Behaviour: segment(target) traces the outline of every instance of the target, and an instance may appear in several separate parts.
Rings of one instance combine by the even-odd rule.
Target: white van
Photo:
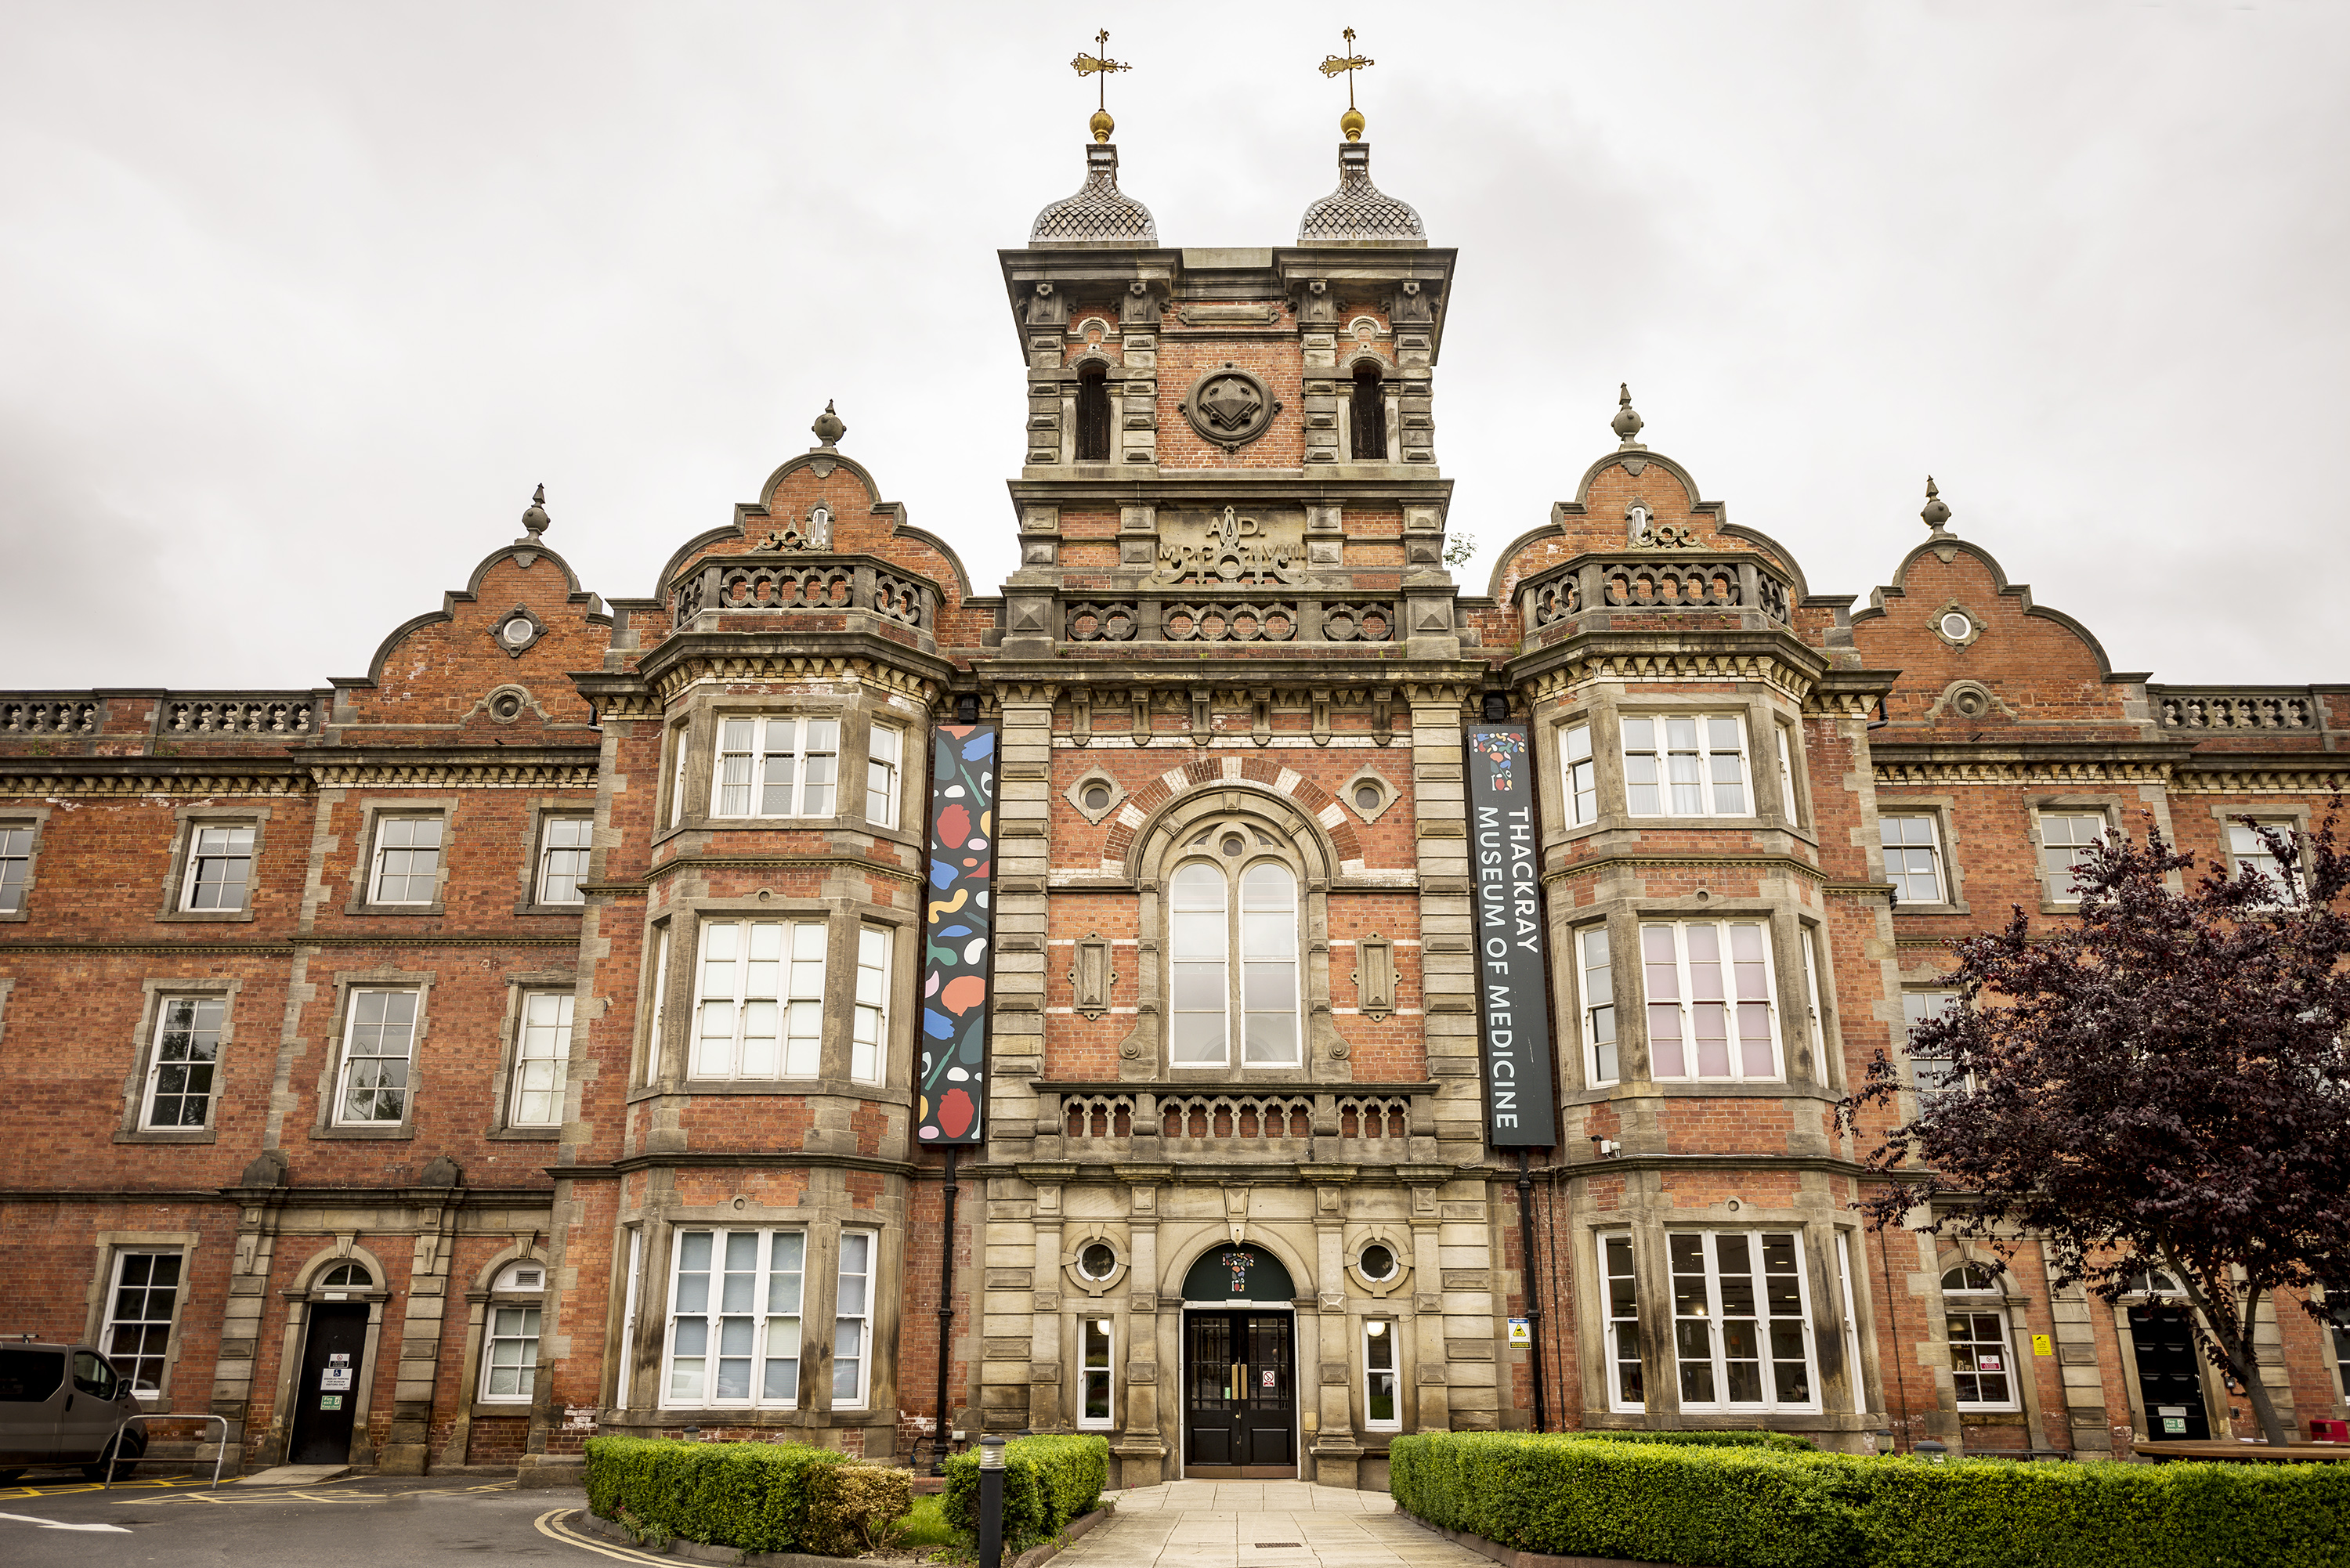
[[[129,1470],[147,1449],[146,1433],[137,1419],[141,1410],[129,1381],[90,1346],[19,1341],[0,1343],[0,1484],[14,1482],[30,1467],[78,1467],[88,1480],[104,1480],[111,1464]]]

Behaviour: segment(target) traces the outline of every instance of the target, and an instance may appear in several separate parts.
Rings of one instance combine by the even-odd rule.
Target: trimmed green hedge
[[[1751,1448],[1789,1452],[1817,1452],[1816,1445],[1810,1439],[1798,1435],[1757,1430],[1688,1431],[1680,1430],[1591,1429],[1573,1434],[1577,1439],[1717,1448]]]
[[[1008,1554],[1056,1538],[1070,1521],[1097,1509],[1107,1478],[1108,1444],[1103,1437],[1069,1435],[1014,1438],[1004,1446],[1003,1546]],[[950,1526],[976,1538],[981,1471],[976,1448],[945,1460],[946,1485],[942,1512]]]
[[[2350,1563],[2350,1465],[2038,1463],[1973,1459],[1936,1466],[1914,1459],[1792,1452],[1768,1448],[1596,1440],[1575,1434],[1449,1433],[1398,1437],[1391,1447],[1391,1490],[1399,1507],[1423,1520],[1525,1551],[1730,1568],[2281,1568]]]
[[[733,1443],[597,1437],[588,1442],[585,1483],[591,1511],[602,1518],[619,1520],[642,1534],[758,1551],[848,1556],[876,1545],[882,1532],[910,1507],[910,1482],[905,1471],[853,1462],[843,1453],[796,1443]]]

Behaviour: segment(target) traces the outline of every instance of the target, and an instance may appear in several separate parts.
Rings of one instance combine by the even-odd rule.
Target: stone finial
[[[1644,425],[1644,421],[1632,407],[1627,383],[1620,383],[1619,388],[1619,409],[1611,421],[1611,427],[1619,437],[1619,450],[1644,450],[1643,444],[1635,440]]]
[[[1929,474],[1926,487],[1927,502],[1920,514],[1922,519],[1936,535],[1945,533],[1945,525],[1951,514],[1950,507],[1939,499],[1938,486]]]
[[[549,525],[550,518],[545,508],[545,490],[542,483],[536,489],[531,504],[523,515],[521,521],[528,535],[535,539],[542,535]]]
[[[811,425],[811,431],[818,437],[821,451],[833,451],[846,431],[846,424],[837,417],[832,400],[828,400],[825,410]]]

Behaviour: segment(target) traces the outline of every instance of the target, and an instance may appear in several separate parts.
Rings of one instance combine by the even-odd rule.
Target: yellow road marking
[[[102,1490],[102,1482],[88,1481],[42,1486],[16,1486],[0,1487],[0,1501],[50,1496],[65,1496]],[[131,1489],[156,1490],[179,1485],[192,1479],[188,1474],[171,1477],[142,1480],[118,1480],[113,1486],[114,1491]]]
[[[275,1490],[238,1492],[198,1490],[158,1498],[124,1499],[120,1501],[144,1503],[255,1504],[293,1501],[315,1501],[342,1504],[364,1504],[414,1497],[473,1495],[515,1490],[515,1481],[502,1481],[469,1487],[429,1488],[384,1492],[374,1492],[354,1490],[334,1492],[307,1489]]]
[[[555,1510],[540,1516],[534,1523],[539,1532],[548,1537],[619,1561],[663,1568],[676,1568],[677,1559],[648,1553],[632,1549],[614,1547],[571,1532],[555,1521],[579,1511],[572,1510]]]

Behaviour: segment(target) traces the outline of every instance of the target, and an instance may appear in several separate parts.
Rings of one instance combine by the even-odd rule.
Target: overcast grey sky
[[[1815,592],[1866,594],[1919,538],[1923,476],[1937,475],[1960,532],[2101,636],[2116,666],[2177,681],[2350,680],[2337,582],[2350,570],[2340,472],[2350,400],[2350,7],[2338,4],[1595,4],[1193,7],[756,4],[0,4],[0,687],[303,687],[364,671],[377,643],[512,536],[534,483],[548,485],[552,543],[597,592],[639,597],[678,542],[726,520],[836,398],[853,453],[993,591],[1014,560],[1004,483],[1022,455],[1023,370],[993,254],[1077,182],[1093,88],[1066,62],[1107,26],[1124,181],[1172,245],[1290,244],[1303,206],[1332,187],[1343,89],[1313,67],[1356,26],[1376,179],[1461,254],[1437,381],[1440,460],[1457,485],[1451,524],[1484,546],[1462,581],[1482,592],[1494,548],[1544,518],[1605,449],[1618,380],[1630,381],[1650,445],[1687,464],[1710,497],[1796,552]]]

